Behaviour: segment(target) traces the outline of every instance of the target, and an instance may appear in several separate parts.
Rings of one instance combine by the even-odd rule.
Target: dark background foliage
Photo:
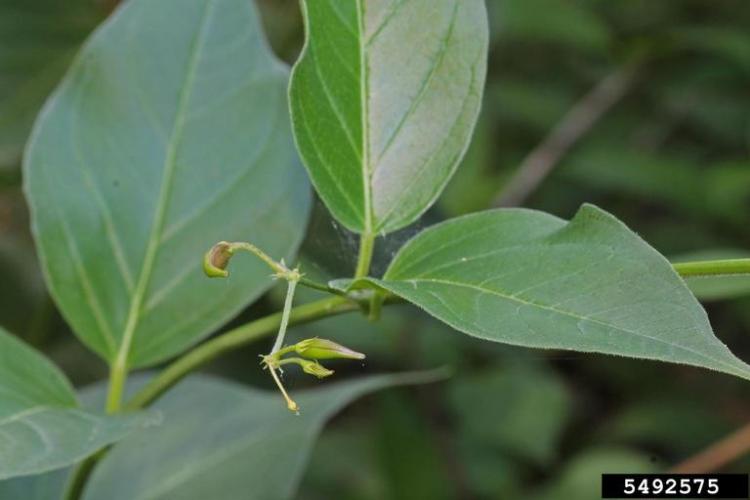
[[[617,215],[667,256],[746,255],[750,247],[750,37],[750,8],[745,0],[601,1],[589,0],[488,0],[493,35],[484,109],[469,154],[439,203],[418,225],[379,242],[375,270],[382,269],[403,240],[434,221],[519,199],[513,179],[519,168],[540,172],[529,160],[531,151],[550,169],[534,177],[536,183],[521,204],[568,218],[582,202],[592,202]],[[293,330],[293,338],[323,334],[369,354],[367,364],[339,370],[347,375],[451,365],[454,375],[444,382],[414,389],[391,390],[358,403],[335,419],[317,444],[299,496],[304,499],[420,499],[489,498],[576,499],[598,498],[599,472],[667,470],[750,420],[747,384],[737,379],[692,368],[609,357],[505,347],[460,336],[411,308],[393,307],[377,325],[352,315]],[[31,240],[19,169],[23,145],[38,108],[60,77],[80,43],[117,3],[112,0],[0,0],[0,324],[46,352],[80,385],[106,377],[106,367],[71,335],[45,290]],[[315,210],[301,260],[306,271],[322,278],[350,274],[357,240],[335,225],[320,204]],[[717,333],[742,359],[750,360],[750,293],[706,305]],[[264,21],[276,52],[290,63],[296,58],[303,36],[297,0],[261,0]],[[255,362],[264,342],[213,363],[207,370],[256,385],[269,385]],[[280,291],[275,291],[237,318],[237,323],[279,308]],[[573,147],[544,139],[562,122],[577,127]],[[750,460],[738,460],[724,470],[748,470]],[[311,383],[300,378],[293,386]]]

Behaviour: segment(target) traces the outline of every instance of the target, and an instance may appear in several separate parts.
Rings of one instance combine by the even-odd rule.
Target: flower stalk
[[[287,292],[278,333],[272,349],[269,355],[263,357],[263,364],[267,367],[284,398],[290,411],[299,414],[299,407],[295,401],[290,397],[283,385],[276,371],[282,372],[278,361],[278,353],[282,347],[289,321],[290,314],[292,309],[294,295],[297,283],[301,277],[297,269],[282,273],[277,273],[277,276],[282,275],[288,282]]]

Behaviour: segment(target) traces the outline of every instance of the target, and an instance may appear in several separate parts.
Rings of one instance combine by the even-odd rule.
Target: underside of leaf
[[[485,7],[483,0],[304,0],[303,7],[307,30],[306,45],[292,73],[290,101],[297,144],[315,187],[334,216],[353,231],[373,234],[393,231],[413,222],[434,202],[455,170],[467,147],[479,111],[486,70],[488,35]]]
[[[518,209],[488,211],[451,220],[424,231],[408,243],[397,255],[382,280],[361,280],[353,286],[375,286],[401,297],[462,332],[484,339],[528,347],[596,352],[694,365],[750,379],[750,366],[735,357],[723,343],[715,337],[705,311],[666,259],[613,216],[591,205],[585,205],[569,223],[545,213]]]

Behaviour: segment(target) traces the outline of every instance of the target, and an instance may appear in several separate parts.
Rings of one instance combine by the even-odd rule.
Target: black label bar
[[[602,474],[602,499],[621,499],[625,498],[650,499],[746,499],[750,497],[748,474]]]

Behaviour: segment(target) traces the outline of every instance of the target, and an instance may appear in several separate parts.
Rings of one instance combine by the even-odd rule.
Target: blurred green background
[[[582,202],[593,202],[618,216],[667,256],[679,258],[750,254],[750,8],[748,0],[578,0],[488,0],[493,37],[484,109],[469,154],[438,204],[419,225],[379,241],[376,269],[383,269],[399,245],[421,228],[441,219],[491,207],[501,198],[569,218]],[[348,375],[449,365],[455,375],[446,382],[417,388],[392,390],[357,403],[334,420],[317,444],[299,495],[300,499],[599,499],[599,473],[666,470],[750,421],[750,394],[744,382],[698,369],[594,355],[512,348],[475,340],[453,332],[409,307],[388,308],[379,324],[352,315],[293,330],[293,338],[322,334],[368,354],[367,365],[339,369]],[[47,294],[31,240],[19,166],[26,137],[37,112],[86,36],[117,5],[115,0],[0,0],[0,324],[47,352],[80,386],[106,377],[106,367],[73,337]],[[320,205],[315,210],[301,258],[305,271],[326,279],[351,273],[357,240],[335,224]],[[716,300],[712,283],[698,283],[718,336],[745,360],[750,359],[750,282],[739,280],[729,299]],[[278,55],[293,63],[303,38],[297,0],[259,0],[267,30]],[[259,386],[271,386],[257,366],[257,355],[267,347],[263,342],[215,362],[207,370]],[[512,180],[533,150],[542,161],[560,155],[519,199]],[[276,290],[238,317],[236,324],[279,308],[280,290]],[[561,122],[578,128],[571,148],[546,138]],[[750,460],[739,460],[723,470],[748,471]],[[311,383],[301,378],[289,384],[296,388]]]

